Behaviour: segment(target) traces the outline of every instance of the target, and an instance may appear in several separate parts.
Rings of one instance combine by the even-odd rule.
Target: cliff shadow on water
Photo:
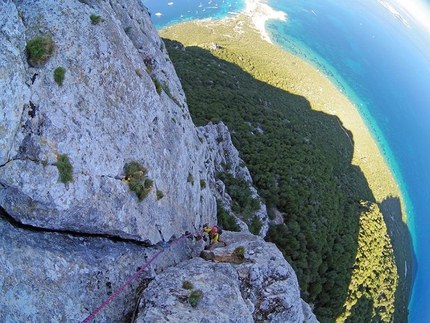
[[[195,46],[186,47],[177,41],[164,39],[168,52],[183,86],[194,123],[199,126],[222,121],[229,127],[233,142],[250,171],[259,194],[267,205],[272,222],[266,240],[274,242],[296,271],[300,285],[303,299],[314,306],[314,312],[321,322],[347,321],[352,322],[368,322],[376,320],[383,322],[407,322],[407,305],[410,285],[405,283],[403,267],[393,257],[399,253],[407,254],[405,250],[411,246],[402,244],[400,237],[408,236],[407,228],[401,223],[400,201],[386,200],[379,206],[360,167],[352,164],[354,145],[353,133],[344,128],[338,117],[313,110],[309,101],[304,97],[282,90],[278,84],[270,84],[259,80],[254,76],[268,73],[266,67],[257,60],[241,56],[223,45],[212,44],[210,50]],[[394,206],[400,216],[389,223],[387,234],[386,218]],[[391,225],[401,226],[396,239],[390,234]],[[410,261],[407,256],[400,259]]]

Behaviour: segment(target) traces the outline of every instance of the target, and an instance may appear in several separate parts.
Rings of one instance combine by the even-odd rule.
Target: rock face
[[[210,167],[207,167],[210,178],[216,178],[216,172],[228,172],[236,178],[241,178],[249,183],[249,188],[253,194],[252,198],[260,199],[256,189],[252,185],[252,178],[248,169],[245,165],[244,161],[239,157],[239,153],[232,143],[231,136],[227,127],[221,122],[215,125],[211,123],[203,127],[199,127],[200,132],[202,137],[204,137],[207,144],[207,156],[206,160],[211,161]],[[231,209],[232,201],[231,197],[227,194],[224,183],[220,180],[215,180],[215,186],[211,188],[217,200],[221,201],[222,206],[230,213],[234,214]],[[267,213],[266,206],[260,202],[260,209],[255,214],[261,223],[262,226],[259,235],[264,238],[269,228],[269,219]],[[247,225],[239,218],[236,219],[242,231],[248,231]]]
[[[222,237],[230,243],[227,247],[214,248],[210,251],[204,251],[202,255],[210,261],[198,258],[183,263],[160,274],[152,281],[144,292],[140,305],[138,318],[136,322],[142,323],[157,322],[234,322],[239,323],[256,322],[317,322],[308,305],[301,300],[296,276],[292,268],[285,260],[276,246],[248,233],[240,233],[226,232]],[[192,307],[193,294],[197,291],[201,291],[201,299]],[[190,282],[189,290],[183,286]],[[243,259],[239,248],[243,248]]]
[[[199,224],[202,216],[206,222],[212,220],[215,213],[215,201],[209,190],[200,188],[200,180],[208,181],[204,163],[204,151],[188,111],[180,84],[163,44],[152,24],[147,10],[140,1],[19,1],[2,3],[2,76],[2,93],[6,94],[1,104],[6,116],[1,127],[0,205],[19,222],[38,227],[102,234],[156,243],[161,238],[154,224],[164,225],[165,235],[169,236]],[[147,177],[153,181],[153,189],[141,203],[122,179],[126,165],[134,160],[147,169]],[[52,38],[55,44],[54,54],[41,67],[32,67],[27,63],[26,42],[40,35]],[[67,155],[73,168],[73,181],[64,184],[58,181],[59,173],[56,164],[60,155]],[[53,71],[60,66],[66,69],[64,84],[60,86],[54,81]],[[99,16],[101,20],[96,25],[90,20],[91,15]],[[163,194],[162,200],[157,198],[157,190]]]
[[[215,262],[197,258],[205,243],[186,239],[168,249],[161,249],[162,241],[175,241],[186,231],[197,231],[205,222],[216,223],[216,198],[228,208],[231,200],[214,174],[229,163],[231,174],[253,181],[238,155],[225,125],[221,124],[197,128],[192,123],[182,88],[162,42],[152,24],[148,11],[140,0],[49,0],[33,1],[0,1],[0,90],[2,94],[0,130],[0,322],[81,322],[115,292],[153,256],[159,254],[154,262],[98,313],[95,322],[156,321],[165,322],[168,307],[179,321],[203,319],[203,312],[216,313],[220,307],[225,308],[224,321],[247,322],[257,321],[300,322],[313,318],[302,304],[295,274],[275,247],[248,233],[224,234],[231,243],[228,248],[216,249],[210,255]],[[130,189],[125,177],[125,167],[135,161],[146,169],[146,177],[151,180],[149,194],[141,201]],[[26,45],[38,36],[52,40],[55,45],[52,55],[44,62],[29,61]],[[185,278],[204,293],[200,304],[192,309],[186,301],[188,291],[180,288]],[[60,180],[60,161],[66,155],[73,169],[71,180]],[[231,253],[236,246],[245,246],[244,263],[231,263]],[[264,225],[259,235],[264,236],[267,230],[266,207],[262,204],[258,215]],[[66,69],[63,83],[54,80],[54,71],[59,67]],[[215,275],[218,282],[215,290],[209,281]]]

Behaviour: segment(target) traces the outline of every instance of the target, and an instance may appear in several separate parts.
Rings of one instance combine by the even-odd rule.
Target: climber
[[[224,246],[227,246],[227,242],[220,238],[220,234],[222,233],[222,229],[219,228],[221,227],[215,226],[211,228],[210,228],[208,223],[207,223],[205,224],[204,224],[203,228],[200,234],[200,238],[205,233],[207,233],[209,237],[210,241],[209,245],[205,247],[205,250],[209,250],[218,242],[220,242],[224,244]]]

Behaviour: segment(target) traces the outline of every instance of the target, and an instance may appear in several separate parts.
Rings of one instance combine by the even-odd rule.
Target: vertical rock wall
[[[165,237],[169,237],[199,225],[203,221],[213,220],[215,215],[215,202],[209,190],[200,187],[200,180],[208,181],[203,161],[204,153],[187,108],[183,91],[163,44],[152,24],[147,10],[140,1],[44,1],[5,2],[1,6],[2,36],[2,90],[5,94],[1,102],[5,117],[1,126],[0,205],[17,221],[37,227],[107,235],[155,243],[161,239],[155,224],[163,225]],[[154,182],[147,198],[140,202],[123,180],[126,165],[134,160],[147,169],[147,177]],[[51,38],[55,45],[54,54],[43,64],[28,64],[26,43],[38,36]],[[59,172],[56,164],[60,155],[67,156],[73,168],[73,181],[65,183],[59,182]],[[54,81],[53,73],[58,66],[66,70],[62,87]],[[91,15],[99,19],[97,23],[92,22]]]

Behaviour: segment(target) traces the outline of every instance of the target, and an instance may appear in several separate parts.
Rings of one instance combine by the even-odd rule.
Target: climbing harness
[[[162,253],[168,248],[177,244],[181,241],[185,239],[190,236],[192,236],[199,232],[195,231],[197,232],[186,234],[169,244],[165,241],[162,236],[162,249],[160,250],[141,268],[125,283],[113,294],[100,306],[91,314],[84,320],[83,319],[82,323],[87,323],[91,320],[107,305],[124,290],[127,285],[128,285],[145,269]],[[160,235],[162,230],[159,229]]]

